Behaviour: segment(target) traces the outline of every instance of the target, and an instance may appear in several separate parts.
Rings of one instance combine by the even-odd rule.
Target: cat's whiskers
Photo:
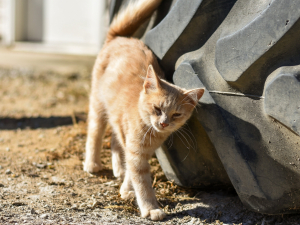
[[[184,141],[183,141],[179,135],[177,135],[186,148],[189,149],[190,149],[189,146],[186,145]],[[178,130],[175,132],[177,134]],[[178,133],[181,135],[182,135],[180,132]]]
[[[170,145],[172,134],[171,134],[169,138],[168,145]]]
[[[190,148],[187,154],[181,162],[185,161],[189,154],[190,152]]]
[[[190,153],[191,147],[196,153],[196,147],[191,137],[184,131],[185,134],[187,134],[190,139],[193,143],[193,147],[187,139],[181,131],[180,133],[180,130],[183,131],[183,130],[180,129],[184,128],[182,126],[181,128],[175,132],[173,132],[177,134],[177,131],[182,137],[183,135],[183,137],[187,143],[187,144],[184,142],[182,138],[178,135],[177,135],[178,137],[187,149],[189,150],[187,154],[181,162],[185,161],[188,156]],[[187,146],[188,145],[190,146]]]
[[[173,133],[172,133],[169,139],[168,145],[169,145],[168,149],[170,149],[173,144]],[[171,144],[170,145],[170,143],[171,143]]]
[[[183,129],[186,130],[190,135],[191,133],[191,135],[193,138],[194,142],[196,146],[196,150],[197,148],[197,141],[190,128],[187,123],[185,124],[187,127],[186,129],[183,125]]]
[[[195,138],[194,136],[190,131],[183,127],[182,127],[178,130],[180,130],[186,134],[191,141],[193,145],[193,147],[192,147],[195,152],[196,152],[197,147],[197,143]],[[191,134],[193,138],[190,137],[190,133]]]
[[[192,146],[191,144],[182,132],[184,130],[180,130],[179,128],[178,132],[180,133],[187,143],[188,146],[189,144],[190,148],[192,148],[195,152],[194,144],[192,140],[189,136],[188,134],[188,136],[191,140],[193,144]]]
[[[138,132],[138,136],[141,132],[142,134],[142,131],[146,130],[144,129],[147,128],[147,125],[143,125],[145,126]]]

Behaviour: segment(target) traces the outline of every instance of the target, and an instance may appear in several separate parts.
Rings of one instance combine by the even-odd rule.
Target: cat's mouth
[[[163,128],[163,127],[158,126],[154,124],[153,125],[153,129],[154,127],[155,131],[162,133],[166,132],[170,132],[168,128],[168,127]]]

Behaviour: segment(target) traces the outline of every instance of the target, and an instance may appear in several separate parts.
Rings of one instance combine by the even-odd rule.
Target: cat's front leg
[[[162,220],[166,215],[159,207],[156,199],[154,189],[153,191],[150,173],[150,166],[148,162],[151,155],[141,153],[138,151],[130,150],[126,152],[126,171],[129,175],[133,186],[135,191],[135,193],[139,207],[141,211],[141,216],[145,218],[146,217],[150,216],[151,220]]]

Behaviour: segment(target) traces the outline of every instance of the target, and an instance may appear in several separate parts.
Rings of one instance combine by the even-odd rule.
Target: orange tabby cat
[[[142,0],[130,5],[114,19],[109,29],[106,42],[97,59],[93,69],[88,121],[88,135],[86,145],[86,157],[84,165],[84,170],[90,173],[97,172],[102,169],[100,153],[102,143],[102,139],[107,123],[110,123],[113,130],[112,151],[113,170],[115,176],[120,177],[124,180],[120,190],[121,197],[125,199],[135,196],[143,217],[149,217],[153,220],[162,220],[166,214],[159,208],[151,182],[149,160],[155,151],[167,138],[173,132],[180,128],[190,117],[200,98],[204,93],[204,89],[185,90],[163,80],[164,75],[158,64],[157,60],[153,53],[138,39],[122,37],[120,36],[130,36],[152,13],[160,5],[161,0]]]

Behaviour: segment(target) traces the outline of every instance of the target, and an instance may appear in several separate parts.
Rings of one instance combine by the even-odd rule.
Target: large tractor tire
[[[172,135],[161,148],[156,151],[160,164],[168,179],[175,181],[178,185],[197,188],[233,185],[242,202],[251,209],[262,213],[273,214],[299,212],[300,208],[300,11],[300,0],[220,0],[165,0],[155,14],[136,35],[141,37],[158,58],[169,80],[177,85],[188,89],[192,88],[205,87],[206,91],[190,121],[184,128]],[[129,1],[118,1],[111,1],[111,17]]]

